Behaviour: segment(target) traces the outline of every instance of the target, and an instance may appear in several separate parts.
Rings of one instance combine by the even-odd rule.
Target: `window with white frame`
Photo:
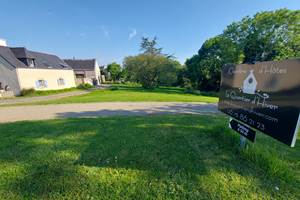
[[[48,86],[48,84],[46,80],[44,80],[40,79],[42,80],[37,80],[36,83],[36,88],[40,89],[45,88],[49,87]]]
[[[64,86],[65,84],[65,80],[63,78],[59,78],[57,81],[58,86]]]

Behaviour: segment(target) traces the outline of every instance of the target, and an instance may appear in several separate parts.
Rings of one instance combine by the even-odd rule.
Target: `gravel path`
[[[51,95],[44,96],[30,97],[20,97],[9,99],[0,99],[0,105],[10,105],[22,103],[28,103],[44,101],[58,99],[66,97],[75,96],[81,95],[89,93],[89,91],[74,91],[72,92],[68,92]]]
[[[60,118],[90,117],[106,116],[123,115],[137,115],[160,114],[206,114],[219,113],[217,109],[217,104],[199,103],[187,103],[165,102],[121,102],[119,103],[92,103],[70,104],[42,105],[25,106],[9,107],[0,107],[0,123],[9,122],[21,121],[26,120],[42,120]]]

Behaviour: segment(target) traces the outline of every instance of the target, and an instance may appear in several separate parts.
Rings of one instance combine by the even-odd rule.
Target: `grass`
[[[34,90],[31,92],[23,96],[18,96],[18,98],[27,97],[44,96],[50,95],[63,93],[68,92],[76,91],[80,91],[82,89],[72,88],[65,88],[67,89],[53,90],[44,90],[46,91],[38,90]]]
[[[61,99],[57,100],[53,100],[40,103],[41,104],[50,104],[73,103],[78,103],[101,102],[203,102],[214,103],[218,102],[218,98],[210,93],[201,93],[200,95],[192,94],[188,94],[184,93],[184,89],[180,88],[172,87],[162,87],[151,90],[146,90],[141,87],[133,86],[120,85],[118,86],[114,86],[110,89],[106,90],[99,90],[93,91],[88,94],[78,96],[68,97]]]
[[[296,148],[290,148],[260,133],[255,144],[250,144],[244,151],[238,147],[239,136],[226,128],[228,121],[224,116],[165,115],[165,116],[125,117],[108,117],[88,119],[72,119],[41,121],[23,122],[0,124],[0,199],[152,199],[288,199],[300,199],[300,137]]]

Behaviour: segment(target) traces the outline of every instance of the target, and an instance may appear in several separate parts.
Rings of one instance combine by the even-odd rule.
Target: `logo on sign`
[[[253,70],[251,70],[249,75],[246,78],[243,83],[242,92],[248,94],[255,94],[257,85],[257,81],[254,75]]]

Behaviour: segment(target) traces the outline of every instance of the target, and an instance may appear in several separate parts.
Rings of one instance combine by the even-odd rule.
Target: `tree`
[[[160,85],[171,86],[177,82],[178,71],[180,67],[180,63],[170,58],[161,52],[163,48],[157,48],[157,40],[156,36],[153,40],[146,38],[142,38],[141,45],[140,43],[142,53],[136,56],[129,56],[124,59],[123,65],[126,72],[126,79],[130,81],[141,83],[144,88],[151,89]]]
[[[253,63],[259,61],[266,61],[286,59],[287,58],[300,57],[300,10],[294,11],[284,9],[274,11],[257,13],[253,18],[248,16],[242,19],[241,21],[230,24],[221,35],[212,38],[204,42],[198,53],[186,61],[187,70],[186,73],[186,78],[190,79],[193,88],[203,90],[218,90],[221,76],[221,69],[224,64],[231,63],[237,64],[242,63]]]
[[[221,35],[219,35],[208,40],[204,42],[197,55],[195,55],[190,59],[186,60],[187,72],[187,76],[191,81],[193,87],[200,90],[210,91],[211,90],[217,91],[219,89],[221,70],[222,66],[227,63],[239,63],[243,60],[243,55],[241,51],[229,40]]]
[[[126,57],[124,61],[124,68],[127,73],[127,80],[135,82],[141,83],[144,88],[151,89],[160,85],[171,86],[177,82],[177,72],[181,65],[177,61],[171,60],[163,56],[154,56],[150,55],[140,54],[141,55]]]
[[[280,9],[280,10],[256,13],[253,18],[247,17],[239,22],[230,24],[224,32],[224,37],[226,37],[238,46],[243,52],[245,56],[244,63],[251,63],[259,61],[263,61],[278,60],[300,56],[300,10],[293,11],[286,9]]]
[[[142,37],[142,40],[140,46],[140,52],[141,50],[143,54],[155,56],[158,55],[162,55],[162,48],[155,47],[157,46],[157,39],[159,38],[155,37],[151,40],[150,38],[146,37]]]
[[[161,62],[161,64],[158,69],[158,84],[164,86],[173,86],[178,83],[178,77],[179,71],[182,67],[180,63],[178,61],[166,58],[167,57],[164,57]]]
[[[119,80],[120,78],[121,72],[122,70],[120,65],[114,62],[112,63],[107,66],[107,70],[110,74],[113,81]]]

